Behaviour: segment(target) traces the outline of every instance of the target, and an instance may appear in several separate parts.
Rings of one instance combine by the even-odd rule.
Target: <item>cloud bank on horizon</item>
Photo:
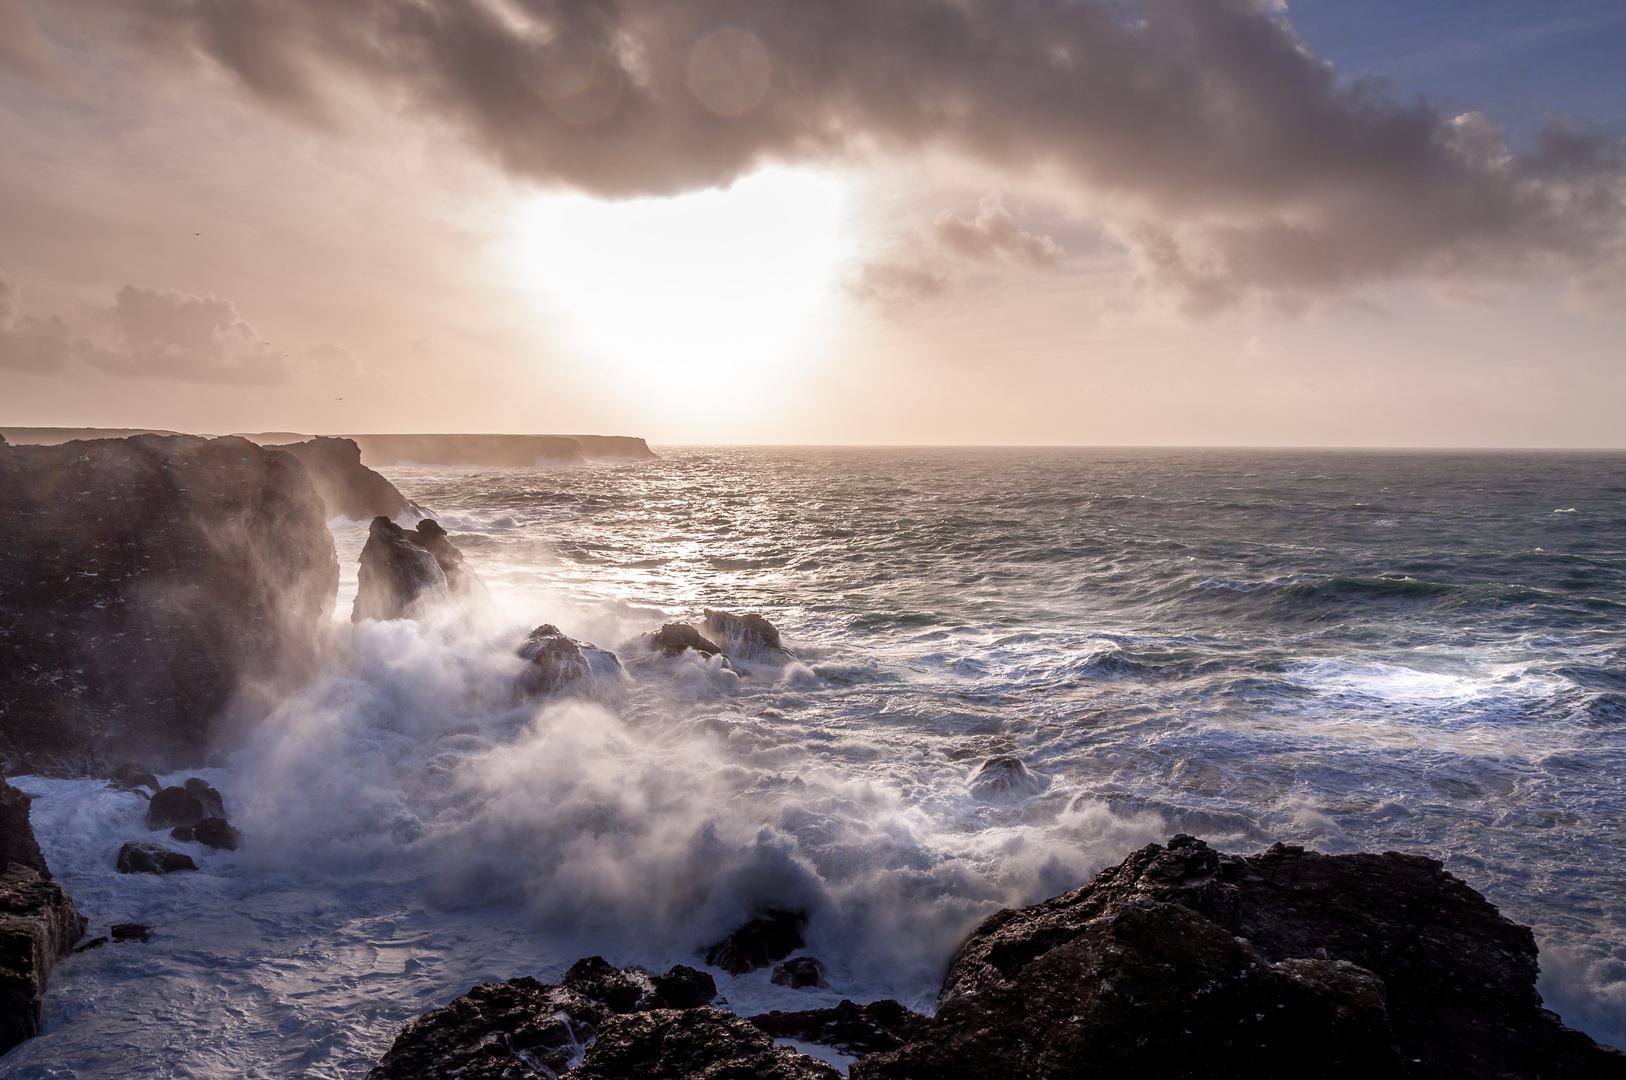
[[[728,183],[769,163],[863,162],[886,157],[943,152],[1003,176],[1043,174],[1091,209],[1148,280],[1176,290],[1191,311],[1215,310],[1252,296],[1293,300],[1408,275],[1590,273],[1621,261],[1626,202],[1626,159],[1617,140],[1563,117],[1551,117],[1528,148],[1513,150],[1503,130],[1484,113],[1447,114],[1368,81],[1344,82],[1295,35],[1283,5],[1262,0],[889,0],[624,0],[616,4],[531,0],[71,0],[91,32],[116,36],[164,65],[187,64],[226,73],[264,106],[316,123],[340,123],[357,84],[448,123],[512,176],[611,198],[672,193]],[[15,28],[1,54],[46,62]],[[984,257],[967,233],[961,255]]]

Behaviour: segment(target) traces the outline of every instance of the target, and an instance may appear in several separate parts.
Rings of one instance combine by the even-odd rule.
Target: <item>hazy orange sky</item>
[[[537,0],[0,0],[0,423],[197,430],[602,432],[643,435],[653,443],[963,443],[1626,446],[1626,170],[1622,150],[1622,76],[1585,75],[1626,40],[1620,4],[1434,4],[1425,22],[1406,5],[1250,0],[640,0],[598,4]]]

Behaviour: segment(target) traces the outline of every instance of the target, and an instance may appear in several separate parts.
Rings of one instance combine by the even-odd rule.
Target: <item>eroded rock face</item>
[[[360,447],[353,439],[318,436],[307,441],[266,447],[292,454],[303,463],[329,518],[342,516],[358,522],[381,516],[396,518],[405,513],[418,514],[420,509],[408,500],[383,476],[362,464]]]
[[[704,623],[705,630],[722,644],[722,649],[728,656],[782,663],[795,658],[783,645],[779,631],[762,615],[754,613],[739,615],[705,608]]]
[[[660,630],[645,636],[644,640],[652,650],[668,657],[674,657],[686,650],[692,650],[707,658],[723,652],[717,644],[700,633],[693,625],[686,623],[666,623]]]
[[[374,517],[360,559],[357,594],[352,613],[352,623],[368,619],[387,620],[418,617],[431,605],[455,601],[466,614],[483,615],[491,604],[483,584],[473,572],[465,567],[462,554],[451,544],[443,528],[435,520],[421,520],[414,531],[406,531],[385,516]]]
[[[298,459],[237,438],[146,435],[44,446],[0,446],[0,519],[7,523],[6,556],[0,560],[0,747],[10,772],[104,776],[134,757],[164,769],[202,763],[234,707],[243,707],[255,690],[311,672],[337,591],[338,568],[323,506]]]
[[[70,954],[74,944],[83,935],[86,923],[59,886],[28,865],[14,864],[0,872],[0,1054],[40,1031],[41,1001],[53,964]]]
[[[0,872],[16,865],[32,869],[46,881],[51,881],[51,876],[32,829],[30,817],[31,799],[27,795],[0,778]]]
[[[827,1063],[773,1043],[772,1038],[740,1017],[712,1008],[698,1008],[686,1011],[658,1010],[611,1017],[600,1029],[581,1066],[570,1073],[572,1080],[695,1080],[702,1078],[749,1078],[753,1080],[839,1080],[840,1074]]]
[[[1248,1078],[1410,1076],[1456,1078],[1621,1075],[1626,1058],[1561,1025],[1535,994],[1536,950],[1530,931],[1501,917],[1493,906],[1431,859],[1394,853],[1327,856],[1280,845],[1247,859],[1221,854],[1192,838],[1178,835],[1165,847],[1150,845],[1080,889],[1026,909],[993,915],[974,931],[948,970],[935,1019],[907,1045],[854,1064],[854,1080],[974,1077],[1169,1077],[1190,1075],[1198,1062],[1203,1076]]]
[[[515,692],[517,699],[555,693],[592,678],[619,679],[623,669],[615,654],[569,637],[549,623],[533,629],[517,653],[529,663],[516,681]]]
[[[887,999],[860,1006],[844,998],[835,1008],[783,1012],[777,1010],[748,1018],[750,1023],[774,1038],[791,1039],[828,1046],[853,1057],[897,1049],[923,1031],[930,1023],[929,1018],[913,1012],[894,1000]]]

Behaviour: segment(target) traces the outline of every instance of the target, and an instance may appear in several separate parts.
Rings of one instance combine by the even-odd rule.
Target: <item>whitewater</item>
[[[42,1033],[0,1059],[0,1077],[358,1077],[374,1063],[406,1021],[486,980],[556,975],[587,954],[665,971],[768,907],[808,912],[807,949],[827,966],[829,989],[794,990],[713,971],[731,1009],[743,1013],[893,997],[928,1012],[952,951],[981,916],[1071,889],[1134,849],[1182,831],[1242,854],[1282,841],[1330,852],[1398,850],[1432,855],[1538,937],[1546,1004],[1602,1042],[1626,1044],[1626,454],[670,448],[655,461],[532,469],[383,469],[406,496],[431,509],[495,600],[496,618],[349,623],[366,523],[331,522],[343,574],[327,671],[289,696],[214,768],[190,771],[218,788],[247,843],[236,853],[177,843],[200,863],[197,874],[117,875],[112,861],[123,841],[147,838],[144,799],[97,781],[19,776],[48,865],[98,935],[118,921],[150,925],[150,944],[110,944],[69,958],[52,972]],[[766,614],[797,658],[788,664],[652,655],[637,640],[671,619],[698,623],[704,608]],[[542,622],[620,654],[627,673],[545,701],[515,701],[519,641]],[[983,763],[1008,756],[1024,763],[1014,783],[991,783]]]

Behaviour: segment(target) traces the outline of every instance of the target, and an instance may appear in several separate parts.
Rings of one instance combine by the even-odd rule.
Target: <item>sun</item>
[[[519,213],[509,250],[522,278],[542,298],[554,334],[565,333],[586,360],[674,405],[702,396],[722,378],[743,386],[771,382],[795,363],[812,320],[831,295],[841,257],[842,184],[830,176],[801,171],[768,168],[730,186],[673,197],[610,202],[579,195],[542,195],[528,201]]]

